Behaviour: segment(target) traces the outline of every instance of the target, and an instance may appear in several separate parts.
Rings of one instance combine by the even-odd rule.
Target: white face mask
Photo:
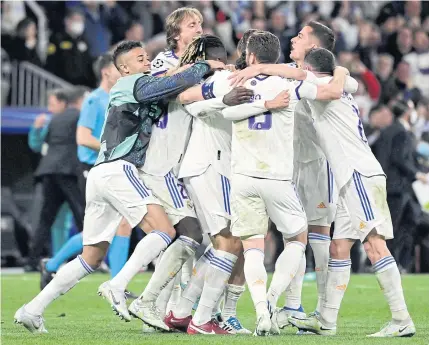
[[[419,117],[417,112],[416,110],[412,110],[411,114],[410,115],[410,121],[409,119],[411,126],[414,126],[416,123]]]
[[[84,23],[80,21],[75,21],[77,22],[73,22],[70,26],[70,30],[74,35],[79,36],[83,33],[84,29]]]

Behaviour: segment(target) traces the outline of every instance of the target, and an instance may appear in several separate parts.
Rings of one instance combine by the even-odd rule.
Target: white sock
[[[212,319],[213,319],[217,317],[217,315],[221,315],[222,311],[222,304],[224,303],[225,293],[225,287],[222,293],[212,311]]]
[[[199,245],[199,243],[188,237],[184,236],[180,236],[177,240],[166,249],[162,257],[162,258],[140,298],[144,301],[156,301],[160,293],[176,275],[186,261],[194,256],[195,252]]]
[[[399,323],[410,320],[410,316],[408,312],[404,297],[401,281],[401,276],[394,258],[391,256],[387,256],[377,261],[373,266],[377,279],[389,305],[392,315],[393,320]]]
[[[182,290],[181,282],[182,270],[180,270],[176,276],[174,280],[174,285],[173,285],[171,293],[169,297],[167,307],[167,311],[174,310],[178,304],[179,304],[183,289]]]
[[[193,317],[193,323],[198,326],[209,322],[212,318],[212,312],[224,291],[226,285],[228,281],[238,257],[236,255],[220,250],[215,250],[213,255],[210,259],[210,265],[207,271],[204,285],[198,307]]]
[[[275,269],[268,293],[268,301],[272,307],[277,307],[277,301],[281,294],[285,291],[296,274],[300,265],[302,257],[305,253],[306,245],[297,241],[290,242],[287,242],[283,251],[276,262]]]
[[[225,303],[222,312],[222,320],[226,320],[230,317],[234,317],[236,316],[237,304],[240,297],[241,297],[245,290],[245,285],[241,286],[242,285],[227,284],[225,291]]]
[[[61,295],[64,294],[76,285],[79,281],[81,279],[93,272],[93,270],[84,260],[79,254],[75,259],[71,261],[61,268],[60,268],[51,282],[29,303],[25,307],[26,311],[34,315],[42,315],[47,306]]]
[[[343,260],[329,259],[326,285],[325,292],[325,300],[320,311],[325,326],[330,327],[335,327],[337,322],[338,314],[340,307],[343,298],[350,279],[351,260],[349,259]]]
[[[171,239],[166,233],[155,230],[150,233],[141,240],[137,245],[133,253],[122,269],[111,281],[111,285],[118,289],[125,290],[127,286],[134,276],[139,272],[142,267],[147,265],[155,258],[171,243]]]
[[[309,233],[309,243],[312,249],[314,255],[316,276],[318,295],[318,300],[317,304],[316,311],[319,311],[324,299],[326,280],[328,267],[329,255],[330,257],[329,249],[331,241],[330,236],[320,234],[316,233]]]
[[[176,307],[172,309],[175,316],[179,318],[183,318],[189,316],[192,312],[192,308],[197,300],[201,295],[203,289],[205,276],[210,264],[210,258],[213,254],[214,249],[211,247],[205,254],[200,257],[196,264],[194,269],[194,273],[191,278],[185,289],[182,293],[180,300]]]
[[[184,263],[182,267],[181,282],[182,286],[186,286],[190,280],[191,278],[194,265],[194,256],[192,256]],[[198,247],[195,249],[196,250]]]
[[[302,256],[298,269],[296,274],[290,283],[288,288],[286,290],[286,296],[285,307],[296,310],[300,308],[302,303],[301,299],[303,283],[306,270],[306,257],[305,252]]]
[[[244,266],[244,272],[246,280],[256,311],[258,318],[264,314],[268,313],[267,300],[267,291],[266,293],[268,279],[266,270],[264,264],[264,252],[256,248],[252,248],[245,251],[244,252],[245,261]]]
[[[170,281],[167,285],[161,292],[158,297],[156,301],[156,305],[161,312],[164,317],[167,314],[170,309],[168,304],[171,297],[176,280],[176,279],[180,278],[180,270],[176,275],[176,277]]]

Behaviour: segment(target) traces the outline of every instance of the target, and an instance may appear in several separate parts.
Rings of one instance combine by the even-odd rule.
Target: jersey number
[[[351,105],[353,109],[353,110],[358,117],[358,128],[359,134],[361,138],[364,143],[368,143],[366,136],[364,132],[363,124],[361,120],[358,108],[354,105]]]
[[[248,129],[251,130],[269,130],[272,126],[272,113],[268,111],[266,112],[265,112],[261,115],[249,117],[248,122]],[[264,116],[263,121],[257,121],[257,118],[261,117]]]
[[[157,127],[161,129],[165,129],[167,127],[168,121],[168,114],[166,114],[162,116],[156,124],[156,128]]]

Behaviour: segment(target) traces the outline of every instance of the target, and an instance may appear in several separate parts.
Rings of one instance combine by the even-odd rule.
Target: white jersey
[[[181,104],[173,101],[168,104],[168,112],[161,117],[152,127],[152,134],[146,154],[146,161],[141,169],[148,174],[158,176],[164,176],[171,171],[177,176],[182,159],[189,139],[192,117],[186,111]]]
[[[141,170],[148,174],[159,176],[164,176],[173,169],[176,176],[189,138],[192,118],[179,103],[174,102],[170,102],[168,106],[168,112],[162,116],[152,128],[152,133],[147,152],[145,163]],[[172,50],[160,52],[151,63],[151,72],[153,76],[160,75],[168,71],[169,69],[177,67],[179,63],[179,59]]]
[[[167,50],[169,51],[164,51],[159,53],[151,63],[151,72],[153,76],[155,76],[163,74],[169,70],[170,69],[177,67],[179,63],[179,59],[175,54],[173,50]]]
[[[215,103],[209,103],[212,101],[205,101],[197,102],[184,107],[189,113],[195,116],[193,122],[191,135],[183,161],[181,165],[179,176],[180,178],[201,175],[210,165],[220,174],[226,177],[230,178],[231,152],[231,144],[232,122],[224,118],[221,111],[225,106],[220,99]],[[231,90],[230,82],[227,78],[231,73],[227,71],[217,71],[214,75],[208,78],[203,85],[202,89],[205,99],[209,99],[222,96]]]
[[[295,122],[294,147],[295,161],[299,162],[306,163],[324,158],[325,156],[318,141],[314,128],[312,124],[311,111],[308,100],[302,99],[295,108]],[[356,92],[358,86],[357,81],[347,76],[344,89],[349,92],[353,93]],[[314,74],[307,72],[307,81],[318,84],[318,80]]]
[[[317,92],[317,86],[308,82],[292,82],[276,76],[258,76],[247,81],[245,86],[254,91],[253,101],[273,100],[282,90],[289,90],[290,100],[288,108],[271,112],[267,111],[240,121],[235,121],[233,125],[232,146],[232,173],[261,178],[281,180],[292,180],[293,174],[293,162],[294,156],[293,147],[294,125],[294,109],[301,96],[315,99]],[[227,118],[229,112],[236,111],[241,114],[246,105],[224,109],[224,113]]]
[[[295,120],[294,143],[294,147],[295,161],[305,163],[317,160],[324,157],[323,151],[321,150],[315,130],[312,124],[313,121],[311,117],[311,110],[307,100],[304,99],[299,101],[295,108]]]
[[[384,174],[381,166],[373,154],[368,144],[359,115],[358,107],[351,94],[344,92],[342,97],[338,100],[328,102],[324,101],[309,101],[310,107],[312,111],[313,124],[318,136],[320,145],[328,160],[333,171],[334,177],[339,189],[343,187],[353,176],[354,171],[358,172],[362,175],[367,177]],[[323,77],[318,80],[327,84],[331,79],[331,77]]]

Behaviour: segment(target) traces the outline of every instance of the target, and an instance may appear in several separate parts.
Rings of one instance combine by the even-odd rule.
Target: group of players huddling
[[[352,94],[357,90],[357,83],[344,68],[336,66],[332,52],[335,42],[332,30],[318,22],[309,22],[292,40],[290,57],[295,64],[276,64],[281,53],[278,37],[266,31],[248,30],[239,43],[236,69],[226,65],[227,53],[218,36],[202,35],[202,16],[197,9],[182,8],[173,12],[166,20],[168,51],[159,54],[151,64],[142,44],[134,41],[121,42],[113,53],[114,63],[122,76],[111,90],[98,160],[88,174],[82,254],[61,268],[50,283],[31,301],[16,312],[15,321],[35,333],[47,333],[42,315],[48,305],[94,271],[102,261],[118,226],[124,217],[132,227],[139,227],[147,234],[138,244],[129,260],[116,276],[99,287],[98,294],[104,297],[122,319],[130,321],[131,315],[143,320],[146,331],[182,331],[191,334],[225,334],[248,333],[237,318],[236,306],[247,282],[256,311],[255,336],[278,334],[287,324],[321,335],[335,335],[339,308],[350,278],[350,250],[355,240],[361,240],[392,313],[392,320],[372,337],[411,337],[416,331],[405,302],[398,268],[384,241],[393,237],[391,219],[386,200],[385,174],[369,148]],[[307,316],[300,305],[307,240],[314,251],[319,299],[315,311]],[[267,233],[269,218],[283,235],[285,246],[277,261],[271,284],[267,292],[267,273],[264,266],[264,238]],[[127,307],[124,292],[132,277],[162,253],[155,271],[142,294]],[[194,256],[205,232],[210,235],[212,243],[194,265]],[[277,308],[278,297],[286,291],[287,303],[283,308]],[[178,296],[172,296],[181,282],[186,285]],[[335,231],[331,242],[329,230],[335,220]],[[225,302],[220,317],[217,313],[221,299]]]

